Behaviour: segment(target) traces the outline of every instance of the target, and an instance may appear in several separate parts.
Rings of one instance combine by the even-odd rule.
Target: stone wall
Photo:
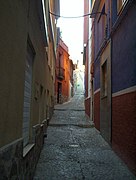
[[[15,141],[7,145],[0,149],[0,178],[1,180],[12,179],[25,179],[23,180],[29,179],[29,180],[33,179],[33,177],[38,160],[43,146],[45,134],[47,133],[47,122],[45,119],[41,125],[37,125],[33,127],[33,141],[30,145],[29,143],[24,149],[23,146],[23,140],[22,138]]]
[[[15,141],[0,149],[0,174],[1,180],[12,179],[10,178],[17,179],[21,179],[22,174],[23,170],[22,164],[23,160],[23,140],[21,139],[19,139]]]

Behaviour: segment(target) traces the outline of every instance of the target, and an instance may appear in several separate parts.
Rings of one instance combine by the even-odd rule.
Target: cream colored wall
[[[27,10],[23,7],[21,1],[17,1],[13,2],[9,0],[6,1],[2,0],[0,3],[0,20],[1,24],[0,31],[0,81],[0,119],[0,147],[16,139],[21,137],[22,133],[22,128],[23,104],[24,82],[24,71],[25,65],[27,34],[27,19],[24,14]]]
[[[51,15],[50,14],[51,26],[48,26],[48,30],[50,31],[49,36],[50,42],[48,48],[48,66],[49,70],[48,70],[51,75],[50,77],[48,76],[47,76],[49,80],[48,86],[49,94],[47,105],[51,107],[55,104],[51,101],[55,101],[50,99],[54,99],[54,95],[55,81],[55,71],[56,55],[57,55],[56,52],[56,44],[57,36],[56,38],[57,32],[57,27],[55,21],[55,17]],[[53,12],[55,11],[54,0],[49,0],[49,3],[50,11]],[[52,31],[52,35],[51,33]],[[52,38],[53,36],[53,40]]]
[[[15,0],[14,3],[9,0],[2,0],[0,3],[0,23],[1,21],[0,36],[1,41],[0,44],[0,83],[1,81],[0,90],[0,147],[1,147],[17,139],[22,137],[23,113],[24,91],[25,64],[26,58],[27,43],[28,33],[29,36],[36,54],[35,54],[33,66],[33,72],[32,95],[31,113],[30,132],[30,140],[32,135],[32,126],[42,122],[47,116],[46,111],[47,103],[50,107],[52,105],[50,100],[51,96],[54,96],[54,86],[53,81],[54,77],[54,72],[51,72],[48,64],[47,55],[44,48],[42,39],[40,26],[39,19],[37,11],[37,1],[29,1],[21,1]],[[54,65],[55,60],[52,56],[52,62],[51,66]],[[43,91],[40,95],[40,89],[41,85],[43,87]],[[47,94],[47,90],[49,91],[49,95]]]

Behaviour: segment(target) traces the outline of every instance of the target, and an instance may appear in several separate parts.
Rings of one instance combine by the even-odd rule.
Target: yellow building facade
[[[47,125],[53,111],[54,101],[55,61],[56,57],[56,28],[55,17],[50,16],[49,11],[59,11],[59,1],[56,0],[57,6],[53,4],[53,1],[46,0],[36,1],[27,0],[27,1],[17,1],[12,2],[8,0],[6,1],[2,0],[0,3],[0,20],[1,24],[0,33],[0,57],[1,61],[0,70],[0,101],[1,99],[0,108],[0,165],[3,169],[3,173],[0,176],[10,179],[14,177],[18,179],[32,179],[37,161],[42,148],[44,136],[46,132]],[[8,154],[8,158],[4,159]]]

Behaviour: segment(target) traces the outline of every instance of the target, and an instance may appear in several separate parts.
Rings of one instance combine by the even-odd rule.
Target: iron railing
[[[61,80],[65,79],[65,69],[61,67],[57,67],[56,70],[56,74],[57,78]]]

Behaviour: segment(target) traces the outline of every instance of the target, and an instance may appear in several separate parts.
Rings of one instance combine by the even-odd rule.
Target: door
[[[92,78],[91,85],[91,102],[90,102],[91,104],[90,109],[91,107],[90,113],[91,111],[91,120],[94,121],[94,83]]]
[[[100,131],[102,135],[109,144],[111,143],[111,66],[110,49],[110,42],[109,44],[105,49],[102,55],[101,60],[101,71],[100,76],[101,74],[100,81]]]
[[[57,103],[61,103],[62,90],[62,84],[58,82],[58,86],[57,95]]]

